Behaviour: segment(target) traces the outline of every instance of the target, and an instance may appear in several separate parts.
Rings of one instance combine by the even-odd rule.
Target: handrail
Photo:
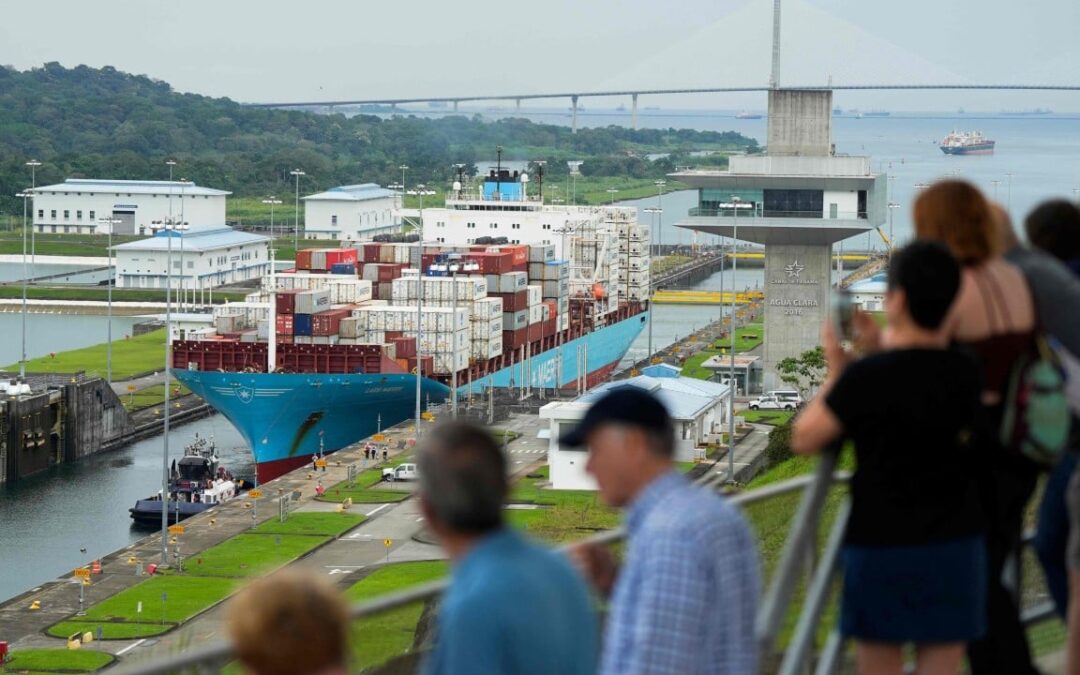
[[[119,675],[162,675],[210,663],[223,663],[233,656],[232,644],[226,640],[218,640],[180,653],[152,660],[119,665],[112,671]],[[848,473],[831,473],[836,463],[835,455],[829,454],[822,457],[814,474],[797,477],[727,497],[731,503],[743,507],[795,492],[822,481],[826,483],[825,490],[836,481],[847,481]],[[359,619],[437,596],[445,591],[449,583],[448,579],[440,579],[353,605],[350,611],[351,619]],[[599,545],[608,545],[620,542],[626,535],[626,530],[620,526],[557,548],[565,553],[570,547],[584,544]],[[704,486],[714,482],[716,475],[708,474],[697,481]],[[800,509],[800,515],[807,502],[805,497]]]

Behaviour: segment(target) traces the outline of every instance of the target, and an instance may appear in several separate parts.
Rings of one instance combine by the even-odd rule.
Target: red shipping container
[[[381,243],[365,243],[363,246],[363,255],[362,262],[369,263],[379,262],[379,250],[381,247]]]
[[[523,311],[528,309],[528,290],[523,290],[515,293],[495,293],[489,294],[489,297],[495,297],[502,298],[503,302],[503,312],[514,312]]]
[[[276,317],[276,333],[292,336],[294,332],[294,320],[292,314],[278,314]]]
[[[293,344],[294,340],[294,336],[291,334],[282,334],[278,333],[276,337],[277,342],[280,344]]]
[[[329,269],[336,264],[354,264],[358,262],[357,251],[355,248],[340,248],[336,249],[325,249],[326,259],[326,268]]]
[[[422,365],[422,373],[427,375],[432,373],[434,366],[434,356],[424,356],[419,358]],[[417,357],[407,357],[408,366],[408,370],[410,373],[414,372],[417,366]]]
[[[306,249],[296,251],[296,268],[299,270],[310,270],[312,261],[311,257],[312,251],[311,249]]]
[[[512,265],[511,271],[516,272],[528,272],[528,263],[526,262],[524,263],[516,264]]]
[[[504,350],[510,349],[514,350],[518,349],[527,342],[527,327],[512,331],[503,331],[503,340]]]
[[[389,282],[400,277],[403,269],[407,266],[403,264],[394,263],[380,265],[378,282]]]
[[[339,326],[342,319],[351,316],[351,310],[333,310],[318,314],[312,315],[312,336],[325,336],[336,335],[339,331]]]
[[[388,341],[394,338],[398,338],[405,337],[404,331],[384,331],[384,336]]]
[[[515,266],[524,264],[527,265],[529,248],[527,245],[503,245],[498,248],[502,252],[510,252],[512,256],[511,264]]]
[[[302,291],[296,290],[278,290],[275,296],[276,312],[280,315],[290,315],[294,313],[295,309],[295,295]],[[292,332],[290,328],[290,333]]]
[[[558,318],[553,318],[543,323],[543,337],[549,337],[554,336],[558,334]]]
[[[390,338],[388,336],[388,341],[395,346],[396,354],[397,358],[407,358],[416,356],[416,343],[415,338],[398,337]]]
[[[469,255],[471,259],[479,264],[481,273],[486,274],[500,274],[512,271],[512,254],[508,252],[484,252],[482,253],[473,253]]]
[[[543,305],[547,305],[548,309],[548,320],[553,319],[557,317],[558,311],[558,301],[553,299],[547,299],[543,300]]]

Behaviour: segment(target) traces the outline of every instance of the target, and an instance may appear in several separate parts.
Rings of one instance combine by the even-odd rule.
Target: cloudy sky
[[[166,3],[155,0],[52,0],[48,2],[8,4],[0,31],[0,62],[24,69],[54,60],[66,65],[107,65],[165,80],[178,89],[248,101],[279,101],[601,90],[616,87],[688,87],[765,84],[768,78],[771,0],[547,0],[543,2],[400,0],[396,2],[190,0]],[[1080,83],[1080,3],[1075,0],[784,0],[782,84],[836,83],[965,82]],[[846,98],[855,104],[920,109],[986,105],[995,108],[1046,106],[1080,111],[1080,96],[1073,94],[1017,95],[869,94]],[[664,105],[742,106],[754,98],[665,99]]]

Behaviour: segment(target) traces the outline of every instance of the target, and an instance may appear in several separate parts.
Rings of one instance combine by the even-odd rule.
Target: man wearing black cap
[[[586,470],[596,478],[602,500],[612,506],[625,508],[629,543],[624,567],[617,569],[607,548],[582,545],[573,551],[574,558],[599,592],[610,597],[610,614],[607,622],[600,671],[602,675],[649,673],[738,675],[756,672],[757,649],[753,631],[759,587],[758,562],[750,531],[738,510],[713,492],[694,486],[675,470],[672,463],[675,442],[673,424],[665,408],[656,398],[636,386],[616,387],[592,405],[579,425],[559,439],[565,447],[588,446],[590,452]]]

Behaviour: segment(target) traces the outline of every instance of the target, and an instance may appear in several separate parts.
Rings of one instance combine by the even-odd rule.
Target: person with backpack
[[[1003,258],[1003,247],[994,211],[985,196],[969,182],[943,179],[921,192],[914,204],[914,222],[917,239],[943,242],[963,268],[961,286],[944,328],[955,344],[969,349],[979,362],[983,383],[980,399],[985,424],[978,461],[970,468],[978,474],[983,511],[986,517],[987,571],[987,629],[983,637],[968,644],[970,671],[975,675],[1007,673],[1011,675],[1037,675],[1016,598],[1003,581],[1004,567],[1020,551],[1024,510],[1032,496],[1042,467],[1023,453],[1013,440],[1003,441],[1001,432],[1007,413],[1014,414],[1009,398],[1010,384],[1016,370],[1034,358],[1036,352],[1037,318],[1030,288],[1022,272]]]
[[[994,205],[1007,260],[1020,268],[1030,285],[1041,327],[1054,342],[1057,356],[1066,364],[1080,353],[1080,324],[1073,311],[1062,311],[1066,308],[1080,308],[1080,208],[1067,200],[1057,199],[1041,203],[1026,217],[1024,225],[1031,247],[1022,246],[1016,236],[1006,210],[998,204]],[[1048,588],[1060,617],[1067,618],[1069,601],[1069,586],[1066,557],[1070,526],[1066,498],[1068,485],[1077,464],[1076,447],[1062,454],[1047,479],[1038,512],[1036,535],[1032,545],[1042,565]],[[1080,384],[1080,370],[1067,378],[1066,399],[1069,387],[1076,389]],[[1080,391],[1074,391],[1070,399],[1080,403]]]

